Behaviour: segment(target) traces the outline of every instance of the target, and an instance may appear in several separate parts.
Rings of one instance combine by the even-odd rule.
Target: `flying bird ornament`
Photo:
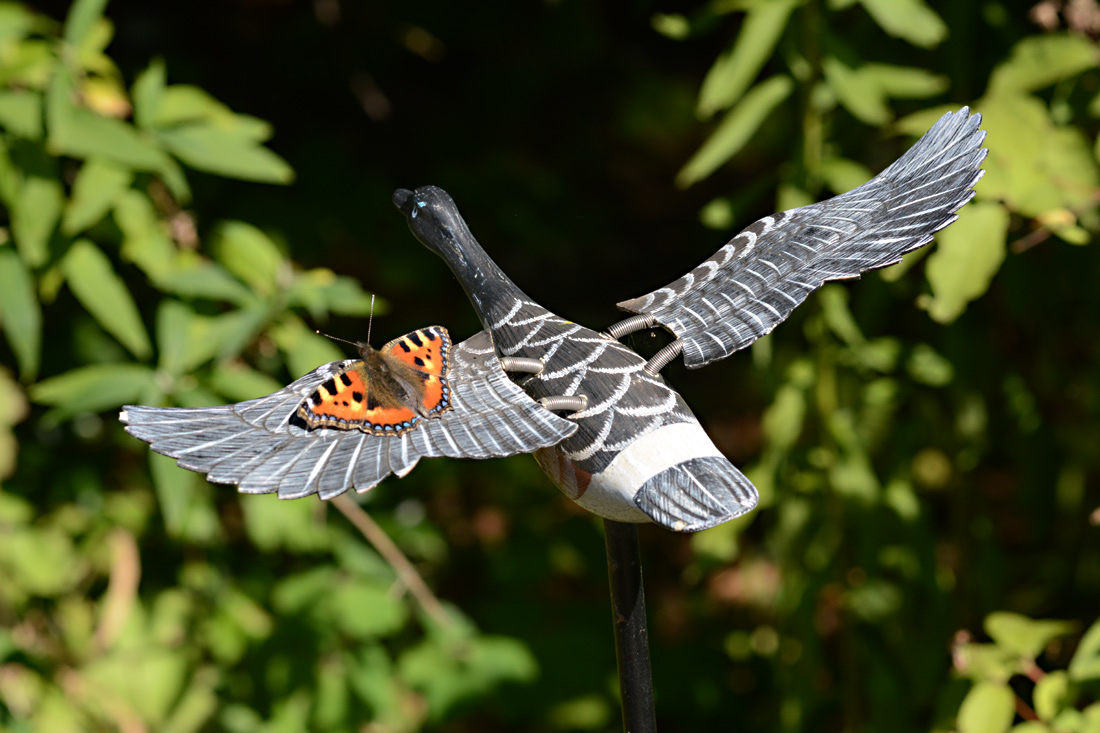
[[[571,499],[601,517],[624,522],[652,522],[681,533],[709,528],[752,510],[759,500],[755,487],[715,446],[683,399],[659,374],[677,356],[693,369],[733,354],[772,330],[824,282],[857,278],[864,272],[894,264],[958,218],[956,212],[973,197],[985,154],[979,116],[965,108],[943,116],[911,149],[876,177],[851,191],[819,203],[768,216],[750,225],[694,270],[653,293],[617,304],[632,315],[601,333],[557,316],[525,295],[489,257],[471,233],[449,194],[434,186],[395,192],[394,200],[418,240],[446,262],[466,292],[485,329],[455,346],[443,326],[426,327],[391,341],[378,350],[360,343],[360,358],[326,364],[272,395],[236,404],[202,408],[124,407],[120,417],[128,432],[214,482],[236,484],[244,493],[276,493],[283,499],[317,494],[325,500],[351,489],[367,491],[391,474],[404,477],[422,457],[485,458],[531,452],[552,481]],[[618,341],[626,334],[659,326],[668,330],[675,340],[647,360]]]

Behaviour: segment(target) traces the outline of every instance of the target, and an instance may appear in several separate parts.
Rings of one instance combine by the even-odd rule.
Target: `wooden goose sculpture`
[[[678,532],[706,529],[754,509],[758,491],[716,448],[682,398],[658,373],[678,355],[693,369],[741,350],[782,322],[799,303],[826,281],[858,278],[861,273],[898,262],[902,255],[928,243],[972,196],[985,153],[979,115],[965,109],[944,115],[908,152],[868,183],[824,202],[765,217],[749,226],[693,271],[660,290],[618,305],[634,315],[599,333],[559,317],[532,301],[499,269],[474,238],[449,194],[433,186],[395,192],[394,200],[417,239],[445,260],[464,288],[485,329],[454,347],[445,328],[433,326],[393,340],[379,351],[360,343],[361,358],[327,364],[272,395],[235,405],[192,409],[127,406],[120,415],[130,433],[215,482],[237,484],[242,492],[329,498],[352,488],[367,491],[391,473],[403,477],[423,456],[482,458],[531,452],[552,481],[569,497],[598,516],[624,522],[653,522]],[[617,341],[627,333],[660,325],[676,338],[648,361]]]

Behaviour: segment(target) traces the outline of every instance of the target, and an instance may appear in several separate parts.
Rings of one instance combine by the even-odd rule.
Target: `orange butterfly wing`
[[[451,407],[451,397],[448,379],[451,342],[448,332],[441,326],[432,326],[411,333],[387,343],[381,351],[384,358],[408,366],[423,382],[423,394],[421,405],[423,411],[430,415],[443,412]]]
[[[362,360],[353,362],[349,367],[325,381],[299,406],[296,416],[308,429],[331,428],[346,430],[358,429],[371,434],[392,435],[401,434],[415,427],[421,418],[419,413],[434,415],[451,408],[450,388],[447,381],[451,341],[445,328],[435,326],[413,332],[388,343],[377,354],[414,380],[420,380],[423,390],[419,405],[384,406],[376,397],[385,384],[370,386],[366,363]]]

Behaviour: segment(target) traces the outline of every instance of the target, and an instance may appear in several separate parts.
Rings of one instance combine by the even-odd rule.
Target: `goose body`
[[[523,293],[491,259],[472,234],[448,193],[434,186],[395,192],[394,202],[421,243],[443,258],[463,287],[485,330],[453,348],[453,367],[437,376],[452,391],[449,408],[390,435],[293,422],[304,402],[327,398],[340,373],[366,373],[353,361],[327,364],[274,395],[238,405],[191,409],[128,407],[121,413],[128,431],[214,481],[238,484],[243,492],[275,492],[286,499],[318,492],[324,499],[351,488],[367,490],[391,473],[404,476],[420,458],[440,455],[478,458],[531,452],[552,481],[570,498],[601,517],[626,522],[653,522],[682,533],[705,529],[750,511],[759,500],[755,487],[716,448],[680,395],[659,375],[662,367],[679,355],[693,369],[735,353],[772,329],[825,281],[858,278],[862,272],[895,263],[957,218],[956,212],[972,197],[985,154],[979,116],[966,109],[944,115],[908,152],[868,183],[824,202],[766,217],[746,228],[693,271],[655,292],[618,304],[633,315],[601,333],[555,315]],[[618,341],[624,334],[659,325],[673,334],[673,342],[648,361]]]

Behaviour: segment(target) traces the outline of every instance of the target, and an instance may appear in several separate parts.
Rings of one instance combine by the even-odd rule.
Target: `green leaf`
[[[271,336],[286,358],[288,367],[292,375],[296,378],[308,373],[323,364],[348,358],[333,342],[307,329],[300,319],[289,316],[271,330]]]
[[[173,703],[179,695],[187,678],[187,657],[174,650],[149,645],[131,649],[119,650],[92,660],[81,669],[82,677],[89,686],[89,693],[107,699],[121,699],[154,729],[161,730],[161,724],[167,717]]]
[[[1068,671],[1071,679],[1078,682],[1100,678],[1100,621],[1097,621],[1086,631],[1080,641],[1068,667]]]
[[[774,50],[797,3],[787,0],[775,0],[771,2],[758,4],[747,13],[733,46],[718,59],[708,72],[703,82],[698,101],[698,114],[705,118],[736,103],[755,79]]]
[[[178,261],[176,247],[167,235],[165,224],[159,219],[153,203],[147,194],[134,189],[123,191],[114,208],[114,218],[124,236],[121,249],[121,256],[135,263],[154,281],[158,283],[165,277],[174,272]]]
[[[76,0],[70,8],[65,21],[64,34],[64,41],[72,47],[78,47],[82,45],[86,36],[93,28],[97,21],[101,19],[108,0]]]
[[[151,368],[136,364],[98,364],[74,369],[57,376],[39,382],[28,389],[31,399],[37,403],[55,406],[54,416],[60,420],[82,413],[94,413],[139,401],[143,394],[155,384],[155,372]]]
[[[883,125],[891,119],[893,115],[887,103],[886,95],[870,76],[858,72],[848,67],[832,55],[823,61],[823,68],[827,84],[841,105],[855,117],[864,123],[875,126]]]
[[[388,586],[365,581],[345,582],[326,590],[327,597],[325,603],[332,616],[332,622],[337,629],[355,639],[364,640],[392,635],[403,627],[407,618],[407,607],[400,599],[392,594]]]
[[[922,68],[873,63],[860,66],[859,73],[886,95],[891,98],[904,99],[921,99],[941,94],[949,88],[950,80],[946,76],[934,74]]]
[[[281,501],[272,496],[246,498],[241,503],[248,535],[260,550],[268,552],[282,548],[295,552],[306,552],[324,549],[329,545],[329,534],[320,519],[323,515],[317,515],[318,503],[309,501]]]
[[[1100,185],[1100,174],[1091,152],[1091,142],[1075,127],[1054,125],[1045,104],[1036,98],[1016,93],[1008,93],[984,98],[974,105],[983,112],[983,126],[987,131],[986,145],[990,152],[983,164],[987,174],[976,188],[978,199],[1003,202],[1010,212],[1037,218],[1053,210],[1085,211],[1094,206],[1095,191]]]
[[[139,75],[132,88],[132,94],[134,106],[134,118],[137,125],[145,130],[155,126],[166,84],[166,69],[163,59],[158,58],[151,62],[148,68]]]
[[[1010,57],[995,68],[989,79],[989,95],[1007,92],[1024,92],[1038,90],[1079,74],[1100,64],[1100,50],[1093,41],[1083,35],[1068,33],[1048,33],[1024,38],[1014,46]]]
[[[997,645],[1017,655],[1032,660],[1039,656],[1049,643],[1059,637],[1072,633],[1074,626],[1071,622],[1047,620],[1034,620],[1018,614],[1007,612],[995,612],[987,616],[984,623],[984,628]]]
[[[1003,733],[1009,729],[1015,714],[1015,694],[1009,686],[1003,683],[978,682],[969,692],[961,704],[957,721],[959,733]]]
[[[829,158],[822,161],[819,172],[828,187],[836,194],[844,193],[855,188],[871,179],[873,175],[870,170],[861,164],[850,160],[838,158]]]
[[[54,152],[80,158],[103,158],[138,170],[154,172],[162,170],[167,164],[166,156],[160,148],[127,123],[115,118],[103,117],[73,103],[74,88],[71,76],[60,69],[51,82],[47,96],[47,113],[48,143]]]
[[[284,160],[268,149],[254,142],[252,131],[243,131],[196,124],[158,131],[157,136],[177,158],[192,168],[228,177],[260,182],[285,184],[293,181],[293,171]]]
[[[243,222],[230,221],[219,225],[212,244],[216,259],[230,271],[261,295],[271,295],[277,290],[281,271],[287,267],[284,255],[270,238],[259,229]]]
[[[265,141],[271,137],[273,130],[270,124],[252,117],[238,114],[200,88],[188,85],[173,85],[165,89],[153,125],[164,128],[200,123],[221,129],[257,143]]]
[[[112,264],[103,252],[88,240],[78,240],[72,247],[62,263],[66,280],[74,295],[103,328],[114,336],[138,358],[148,358],[152,350],[147,333],[137,308],[124,282],[114,271]]]
[[[905,40],[911,44],[924,48],[933,48],[946,38],[948,30],[946,24],[923,0],[859,0],[864,8],[880,28],[890,35]]]
[[[31,275],[16,252],[10,247],[0,248],[0,324],[19,363],[20,372],[24,379],[32,380],[37,373],[40,361],[42,326],[42,313],[34,288],[34,283]]]
[[[40,93],[28,90],[7,90],[0,92],[0,125],[7,129],[14,134],[30,140],[40,140],[42,136],[42,111],[43,99]]]
[[[5,527],[4,543],[0,543],[0,577],[5,577],[7,583],[14,585],[22,594],[46,596],[56,596],[72,589],[72,585],[82,572],[85,562],[77,554],[68,535],[54,529]],[[6,594],[15,589],[5,588]]]
[[[241,363],[235,363],[228,365],[218,365],[211,375],[208,382],[209,387],[234,402],[245,401],[273,393],[281,389],[283,385],[267,375],[252,369]]]
[[[211,486],[198,474],[179,467],[175,459],[149,451],[150,470],[160,509],[169,536],[198,544],[209,544],[217,540],[221,533],[221,526],[213,500]]]
[[[1052,720],[1063,710],[1071,707],[1073,700],[1073,694],[1069,678],[1066,672],[1061,670],[1055,670],[1045,675],[1036,683],[1033,694],[1034,709],[1039,718],[1046,721]]]
[[[15,198],[11,203],[11,225],[13,237],[23,259],[29,267],[38,267],[45,264],[49,257],[49,242],[60,217],[64,196],[60,182],[56,179],[35,175],[24,176]]]
[[[789,77],[780,75],[771,78],[755,86],[723,119],[709,137],[678,174],[676,180],[677,186],[686,187],[710,175],[744,147],[774,109],[790,95],[795,86]]]
[[[62,231],[68,235],[74,235],[94,225],[118,202],[133,180],[133,174],[129,169],[106,160],[98,159],[89,159],[81,168],[73,185],[72,196],[66,207],[62,223]]]
[[[943,323],[953,322],[965,309],[967,304],[985,293],[1005,256],[1009,215],[1002,206],[994,203],[976,203],[966,207],[960,213],[960,219],[937,235],[938,248],[929,256],[926,271],[932,295],[920,302],[934,320]]]
[[[254,301],[255,297],[249,289],[218,264],[210,262],[194,262],[184,268],[175,270],[157,279],[157,286],[164,291],[187,297],[224,301],[240,305]]]
[[[11,39],[23,38],[34,32],[43,33],[52,33],[56,24],[52,21],[43,16],[33,12],[24,5],[16,2],[2,2],[0,6],[0,44],[5,44]]]

